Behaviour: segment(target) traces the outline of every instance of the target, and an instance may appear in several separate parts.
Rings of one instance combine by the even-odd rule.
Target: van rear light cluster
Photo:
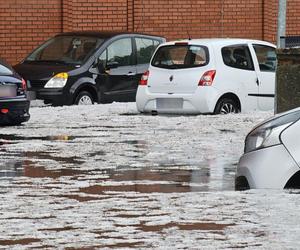
[[[198,86],[210,86],[212,85],[216,74],[216,70],[211,70],[206,72],[205,72],[201,78],[199,82]]]
[[[143,74],[139,83],[139,85],[147,85],[150,72],[148,71],[150,70],[147,71]]]

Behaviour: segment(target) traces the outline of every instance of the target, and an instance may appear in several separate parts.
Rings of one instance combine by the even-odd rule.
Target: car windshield
[[[180,69],[185,68],[200,67],[208,64],[209,59],[208,56],[208,51],[207,47],[203,46],[191,45],[178,45],[174,44],[176,45],[164,46],[160,47],[157,52],[156,52],[151,64],[156,67],[171,69]]]
[[[5,62],[2,60],[0,60],[0,75],[4,76],[9,75],[13,75],[13,71],[11,67]]]
[[[82,36],[65,36],[57,36],[43,44],[25,59],[26,62],[42,62],[46,63],[67,64],[74,64],[79,65],[86,61],[89,57],[94,51],[104,40],[96,37]]]

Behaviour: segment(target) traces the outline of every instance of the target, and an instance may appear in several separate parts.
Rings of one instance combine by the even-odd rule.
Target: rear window
[[[188,68],[199,67],[204,66],[208,64],[209,60],[208,48],[204,46],[192,45],[172,45],[168,46],[163,46],[158,49],[152,61],[151,65],[157,67],[169,69],[183,69]]]
[[[12,68],[2,60],[0,60],[0,75],[12,75],[13,73]]]

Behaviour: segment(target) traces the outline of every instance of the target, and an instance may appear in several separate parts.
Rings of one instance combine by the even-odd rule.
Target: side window
[[[255,44],[253,46],[258,60],[260,71],[269,72],[275,72],[277,63],[276,54],[275,48],[267,46]]]
[[[149,63],[154,51],[159,44],[159,42],[158,41],[146,38],[135,38],[136,45],[137,49],[137,64],[145,64]]]
[[[221,51],[224,64],[230,67],[246,70],[254,70],[253,62],[251,56],[250,51],[247,45],[232,45],[234,46],[229,46],[223,47]]]
[[[111,65],[120,66],[128,66],[133,64],[133,54],[132,47],[131,38],[126,38],[115,41],[110,45],[109,45],[107,49],[106,64],[107,66]],[[101,54],[100,58],[100,60],[102,56]]]

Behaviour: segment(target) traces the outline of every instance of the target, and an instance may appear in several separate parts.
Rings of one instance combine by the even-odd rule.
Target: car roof
[[[250,39],[232,38],[206,38],[202,39],[189,39],[173,41],[168,42],[163,45],[173,45],[176,43],[185,43],[197,45],[197,44],[202,45],[214,44],[217,45],[223,45],[247,43],[255,43],[262,44],[274,47],[277,47],[273,44],[265,41],[259,40]]]
[[[115,36],[122,35],[134,35],[147,36],[159,38],[163,38],[163,37],[155,35],[146,34],[142,33],[128,32],[118,31],[74,31],[72,32],[66,32],[55,35],[58,36],[87,36],[107,39],[111,38]]]

